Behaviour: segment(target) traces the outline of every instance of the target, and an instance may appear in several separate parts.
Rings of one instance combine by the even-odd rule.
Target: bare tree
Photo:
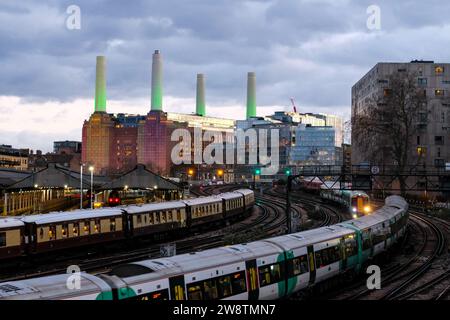
[[[426,95],[423,88],[419,88],[416,73],[393,73],[388,78],[388,84],[367,101],[363,110],[359,110],[352,115],[352,145],[357,144],[359,149],[371,164],[382,165],[393,165],[393,174],[397,175],[402,195],[404,195],[406,187],[405,178],[401,175],[409,165],[417,165],[421,156],[414,151],[414,140],[418,132],[418,122],[421,112],[426,111]]]

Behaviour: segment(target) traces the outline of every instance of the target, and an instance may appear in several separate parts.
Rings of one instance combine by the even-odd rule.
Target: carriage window
[[[74,223],[73,226],[73,234],[74,236],[78,236],[79,234],[79,225],[78,223]]]
[[[247,291],[246,288],[245,276],[245,272],[243,270],[242,272],[236,273],[232,276],[232,294],[234,295],[242,293]]]
[[[345,249],[345,253],[346,257],[350,257],[357,254],[357,244],[354,235],[349,235],[351,236],[346,236],[344,242]]]
[[[169,211],[167,217],[168,221],[172,221],[172,213],[173,212]]]
[[[221,298],[230,296],[232,295],[232,291],[231,286],[230,276],[223,276],[219,278],[218,283],[219,289],[219,293]]]
[[[166,222],[166,212],[161,212],[161,220],[162,222]]]
[[[180,209],[177,209],[177,221],[181,221],[181,214]]]
[[[260,267],[259,266],[259,271],[260,287],[266,286],[275,283],[279,282],[282,277],[282,271],[281,267],[279,263],[275,263],[275,264],[268,265]]]
[[[6,232],[1,232],[0,235],[0,247],[5,247],[6,245]]]
[[[144,214],[144,224],[147,224],[147,214]]]
[[[68,230],[68,226],[69,225],[65,224],[63,225],[62,226],[61,233],[63,238],[66,238],[67,236]]]
[[[42,229],[41,227],[39,233],[40,239],[43,239],[44,233],[43,227]]]
[[[188,290],[187,294],[188,296],[188,300],[202,300],[203,296],[202,291],[200,285],[188,285]]]
[[[153,224],[153,213],[150,213],[149,216],[149,224]]]
[[[326,248],[315,252],[316,263],[316,267],[319,268],[333,263],[339,261],[341,257],[340,250],[339,246],[331,246],[333,247]]]
[[[48,237],[49,235],[49,240],[54,240],[56,237],[56,226],[49,226]]]
[[[204,294],[204,299],[207,300],[213,300],[218,298],[218,292],[215,280],[208,280],[203,282]]]
[[[100,220],[95,220],[94,229],[95,232],[98,233],[101,231],[100,228]]]
[[[155,222],[158,223],[160,222],[159,215],[157,212],[155,215]]]
[[[90,234],[90,225],[89,221],[85,221],[84,223],[84,226],[83,231],[84,229],[84,234]]]
[[[308,256],[304,255],[303,256],[297,257],[291,260],[290,262],[291,262],[289,266],[289,277],[295,276],[300,274],[307,273],[308,271],[308,262],[307,257]]]
[[[110,219],[110,231],[116,231],[116,223],[114,218],[112,219]]]
[[[139,213],[139,215],[137,215],[137,224],[141,224],[142,222],[142,217]]]

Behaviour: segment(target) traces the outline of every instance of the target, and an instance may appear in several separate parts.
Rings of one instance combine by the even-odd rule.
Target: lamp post
[[[83,164],[81,164],[80,167],[80,209],[83,209]]]
[[[90,208],[93,209],[93,176],[94,168],[93,166],[89,166],[89,170],[91,174],[91,185],[90,202]]]

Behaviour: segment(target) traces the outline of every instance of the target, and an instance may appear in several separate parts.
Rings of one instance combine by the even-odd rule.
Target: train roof
[[[243,195],[241,193],[237,192],[225,192],[227,193],[222,193],[218,195],[220,197],[226,200],[231,199],[242,198]]]
[[[185,207],[187,205],[182,201],[169,201],[167,202],[153,203],[138,205],[131,205],[124,207],[124,211],[125,210],[129,213],[136,213],[153,211],[162,210],[172,209]]]
[[[19,227],[24,226],[24,224],[20,219],[16,218],[8,217],[3,217],[5,218],[0,218],[0,229],[7,228]]]
[[[216,202],[220,202],[222,200],[220,196],[221,195],[214,195],[212,196],[200,197],[187,200],[183,200],[183,202],[189,205],[198,205]]]
[[[95,218],[99,218],[111,216],[118,216],[122,214],[122,210],[118,208],[100,208],[95,210],[87,209],[80,209],[72,211],[64,212],[55,212],[44,214],[25,216],[22,217],[21,220],[27,223],[45,224],[57,222],[62,222],[67,221],[88,219]]]
[[[79,274],[80,276],[80,285],[79,289],[69,289],[67,285],[73,278],[69,279],[69,277],[74,277],[73,273],[26,279],[12,282],[6,282],[0,283],[0,299],[15,300],[33,300],[37,299],[46,300],[51,300],[55,299],[60,300],[81,299],[90,299],[94,300],[102,293],[110,292],[112,290],[105,281],[95,276],[83,272]]]
[[[116,275],[122,279],[125,283],[137,283],[141,281],[146,281],[179,274],[187,274],[198,270],[199,265],[206,269],[209,268],[219,267],[248,260],[257,256],[262,257],[261,253],[269,255],[283,253],[282,249],[271,243],[263,241],[258,241],[246,244],[241,244],[210,249],[202,251],[172,256],[172,257],[148,260],[130,263],[113,268],[111,275]]]
[[[255,193],[252,191],[254,190],[247,189],[243,188],[245,189],[240,189],[234,190],[234,192],[238,192],[244,195],[247,195]]]
[[[321,227],[320,228],[308,230],[296,233],[289,234],[263,240],[269,242],[279,245],[286,250],[302,247],[321,242],[330,240],[347,235],[354,233],[354,231],[350,229],[343,226],[337,225]]]

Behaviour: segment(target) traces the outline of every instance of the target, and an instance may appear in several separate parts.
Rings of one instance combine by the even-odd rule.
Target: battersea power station
[[[152,64],[151,93],[151,108],[147,115],[111,114],[107,112],[106,91],[106,62],[104,56],[98,56],[96,62],[95,110],[88,120],[84,121],[82,132],[82,163],[93,166],[96,174],[104,174],[108,175],[122,173],[132,169],[138,164],[142,164],[156,173],[163,175],[171,175],[172,166],[171,155],[172,148],[179,141],[171,142],[171,133],[178,128],[184,128],[192,131],[196,128],[220,131],[224,136],[235,131],[236,120],[211,117],[207,117],[205,111],[205,82],[203,74],[197,74],[196,110],[195,114],[184,114],[167,112],[163,112],[163,76],[162,57],[160,51],[156,50],[153,55]],[[248,75],[247,94],[247,118],[256,117],[255,86],[255,74],[251,71]]]

